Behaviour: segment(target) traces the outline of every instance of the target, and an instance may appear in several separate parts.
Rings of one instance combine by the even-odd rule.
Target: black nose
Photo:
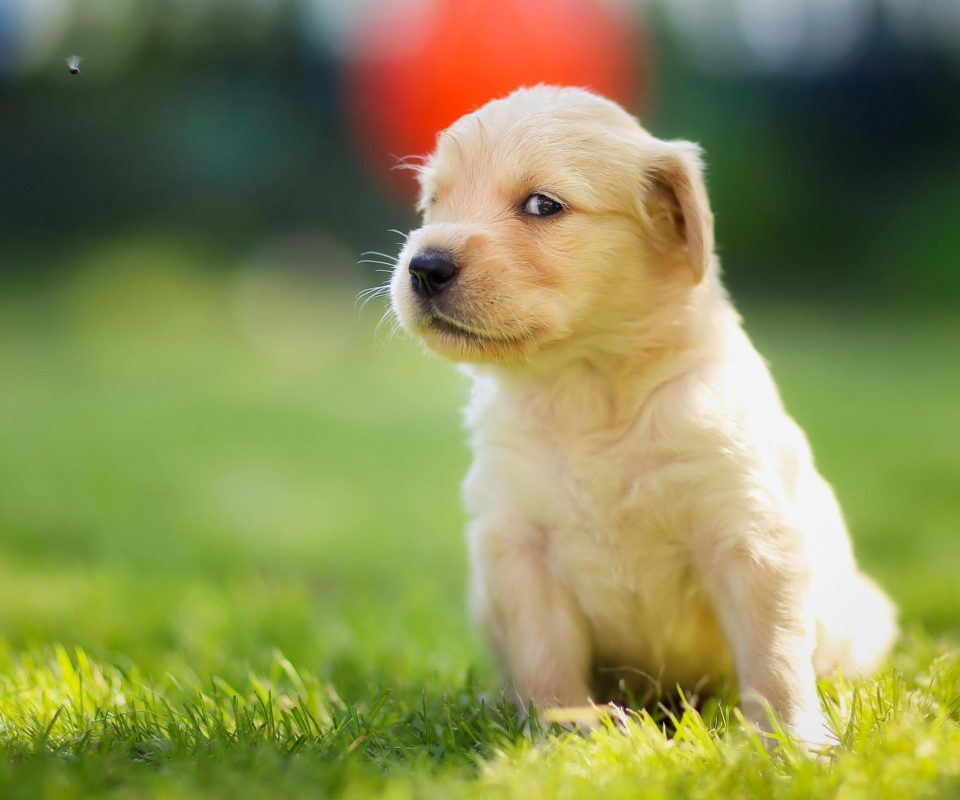
[[[409,266],[409,271],[412,277],[410,286],[419,297],[430,298],[437,296],[452,282],[458,271],[456,264],[449,254],[436,251],[425,251],[414,256],[411,260]]]

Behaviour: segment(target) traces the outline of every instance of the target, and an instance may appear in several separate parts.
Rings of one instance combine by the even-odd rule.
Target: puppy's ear
[[[701,149],[689,142],[663,142],[663,147],[648,167],[645,184],[644,209],[657,241],[656,246],[674,259],[688,263],[697,284],[703,279],[712,258],[714,246],[714,225],[702,173]]]

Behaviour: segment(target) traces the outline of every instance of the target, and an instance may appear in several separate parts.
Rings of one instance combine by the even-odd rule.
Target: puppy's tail
[[[878,585],[858,571],[846,581],[836,583],[836,590],[826,593],[819,610],[817,624],[817,643],[814,665],[818,675],[825,676],[841,668],[846,676],[871,675],[887,655],[898,636],[897,611],[893,603]]]

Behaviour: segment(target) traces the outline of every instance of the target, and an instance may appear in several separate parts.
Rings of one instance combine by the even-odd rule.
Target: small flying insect
[[[79,75],[81,70],[79,66],[82,60],[82,57],[77,55],[73,55],[66,58],[65,60],[71,75]]]

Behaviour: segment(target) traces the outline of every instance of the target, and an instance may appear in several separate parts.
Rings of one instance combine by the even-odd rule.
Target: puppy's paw
[[[603,726],[603,720],[614,715],[619,709],[612,705],[599,705],[591,703],[586,705],[564,707],[555,705],[539,710],[540,718],[545,721],[559,724],[568,730],[578,730],[583,733],[588,733]]]
[[[817,710],[803,714],[787,727],[787,732],[793,741],[809,756],[820,759],[829,759],[834,747],[839,744],[839,740],[828,726],[826,719],[818,708]]]
[[[828,726],[825,718],[817,705],[810,710],[797,711],[788,717],[789,721],[784,723],[783,719],[765,704],[745,702],[741,719],[743,723],[758,730],[767,749],[772,751],[780,747],[786,752],[799,751],[813,758],[829,758],[832,750],[839,742]]]

